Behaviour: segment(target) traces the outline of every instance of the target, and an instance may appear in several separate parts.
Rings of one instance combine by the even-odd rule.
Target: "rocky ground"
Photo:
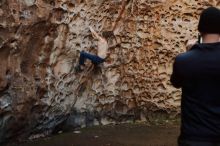
[[[33,141],[18,145],[21,146],[177,146],[177,139],[179,132],[179,124],[159,125],[150,126],[146,124],[140,123],[138,124],[131,124],[113,125],[97,127],[87,128],[78,131],[74,131],[67,133],[59,134],[51,137]],[[17,144],[12,146],[18,146]]]

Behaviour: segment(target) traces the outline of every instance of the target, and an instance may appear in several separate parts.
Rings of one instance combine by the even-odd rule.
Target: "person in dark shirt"
[[[188,51],[177,56],[175,59],[173,66],[173,72],[171,76],[171,82],[174,87],[182,89],[181,110],[181,132],[178,141],[178,146],[220,146],[220,10],[214,7],[210,7],[202,11],[199,22],[198,29],[201,35],[202,41],[201,43],[197,42],[196,44],[192,45]]]

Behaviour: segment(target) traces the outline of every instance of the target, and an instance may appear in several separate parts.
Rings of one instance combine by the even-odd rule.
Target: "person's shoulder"
[[[179,61],[191,58],[195,56],[198,52],[199,44],[196,44],[192,46],[191,49],[186,51],[187,52],[180,53],[180,54],[176,56],[176,60],[180,60]]]
[[[177,64],[181,64],[181,65],[190,63],[191,62],[196,58],[196,54],[195,50],[189,50],[189,51],[182,53],[178,54],[175,58],[175,63]]]
[[[187,60],[188,56],[189,57],[191,53],[191,51],[186,51],[188,52],[181,53],[176,56],[175,61],[178,62],[182,61]]]

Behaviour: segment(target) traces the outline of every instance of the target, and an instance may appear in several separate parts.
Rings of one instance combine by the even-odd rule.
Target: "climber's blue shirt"
[[[220,43],[209,43],[205,44],[197,44],[193,46],[191,50],[185,53],[178,55],[175,60],[173,68],[173,72],[171,76],[171,82],[175,88],[182,88],[181,111],[181,133],[179,138],[184,140],[203,141],[207,141],[211,142],[216,141],[220,142]]]

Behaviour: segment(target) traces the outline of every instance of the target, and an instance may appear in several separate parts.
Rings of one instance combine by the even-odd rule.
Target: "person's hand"
[[[89,27],[90,31],[92,28],[90,25]]]
[[[92,27],[90,25],[89,28],[93,38],[97,37],[94,35],[94,31]]]
[[[187,51],[191,49],[193,45],[195,45],[197,43],[197,39],[191,39],[193,40],[188,40],[186,44],[186,49]]]

